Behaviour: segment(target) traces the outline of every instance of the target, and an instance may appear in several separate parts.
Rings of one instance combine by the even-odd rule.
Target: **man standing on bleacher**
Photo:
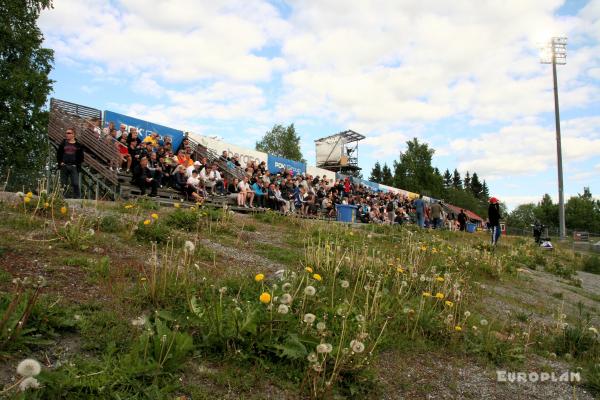
[[[84,152],[83,147],[75,138],[75,128],[68,128],[65,133],[65,138],[58,148],[57,153],[57,161],[61,174],[61,183],[66,193],[66,189],[70,181],[74,198],[79,198],[81,197],[79,185],[79,173],[81,169],[81,165],[84,160]]]

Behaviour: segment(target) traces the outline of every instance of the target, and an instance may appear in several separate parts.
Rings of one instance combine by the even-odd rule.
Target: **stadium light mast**
[[[559,204],[559,229],[560,240],[564,240],[566,236],[565,211],[564,202],[563,179],[562,156],[561,140],[560,121],[556,65],[566,65],[566,53],[567,37],[553,37],[542,49],[541,64],[552,64],[554,91],[555,121],[557,150],[558,178]]]

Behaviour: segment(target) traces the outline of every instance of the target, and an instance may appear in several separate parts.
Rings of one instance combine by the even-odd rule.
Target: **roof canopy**
[[[344,139],[346,144],[347,143],[362,140],[366,138],[365,136],[356,132],[352,130],[347,130],[324,138],[322,138],[315,140],[315,142],[319,142],[338,137],[340,137]]]

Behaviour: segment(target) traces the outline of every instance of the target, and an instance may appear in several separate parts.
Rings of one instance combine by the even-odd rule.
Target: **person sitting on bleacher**
[[[253,202],[255,194],[253,190],[251,190],[249,183],[249,176],[245,175],[242,181],[239,182],[238,187],[240,191],[240,195],[241,205],[238,199],[238,205],[246,208],[251,207],[249,208],[254,208]],[[249,200],[249,207],[246,203],[246,200]]]
[[[266,192],[263,187],[260,181],[261,180],[252,180],[254,181],[251,185],[251,189],[253,190],[255,197],[257,201],[257,206],[260,207],[264,208],[266,205]]]
[[[186,169],[182,165],[178,165],[175,170],[172,180],[173,187],[178,191],[185,195],[187,195],[186,189],[188,176],[186,174]]]
[[[119,140],[121,136],[123,136],[127,137],[126,125],[124,124],[120,124],[120,128],[119,131],[117,131],[115,136],[113,137],[117,140]]]
[[[195,201],[199,202],[203,201],[203,196],[200,194],[202,193],[201,182],[198,176],[198,170],[192,170],[192,176],[188,177],[187,182],[187,194],[192,197]]]
[[[122,136],[119,142],[114,142],[121,157],[121,164],[118,168],[119,172],[122,168],[126,168],[126,172],[129,173],[131,169],[132,159],[127,146],[127,138],[124,136]]]
[[[128,145],[133,141],[135,141],[137,146],[142,143],[142,140],[139,138],[137,129],[134,127],[130,127],[129,134],[126,139]]]
[[[148,162],[148,168],[153,172],[154,176],[155,179],[159,182],[159,186],[162,187],[162,179],[163,177],[162,168],[159,161],[157,157],[157,153],[156,152],[152,152],[151,154],[150,152],[150,158]]]
[[[148,188],[151,188],[151,196],[156,196],[159,194],[157,192],[159,184],[158,180],[154,178],[154,173],[148,167],[148,159],[144,157],[140,159],[140,163],[135,167],[133,175],[133,183],[140,188],[141,195],[145,195]]]
[[[230,160],[227,150],[224,150],[219,158],[221,161],[225,162],[229,162]]]
[[[159,143],[158,133],[156,132],[151,132],[151,134],[144,138],[143,143],[150,143],[154,149],[155,148],[158,147]]]
[[[275,186],[274,190],[277,203],[277,209],[282,212],[287,214],[289,211],[289,203],[282,195],[282,193],[279,187],[280,186]]]
[[[218,193],[222,195],[224,192],[224,185],[222,177],[219,171],[216,163],[211,166],[210,172],[209,170],[207,177],[207,181],[205,181],[205,186],[212,188],[212,194]]]
[[[193,176],[192,175],[192,173],[195,169],[200,175],[202,168],[202,164],[199,162],[201,161],[195,161],[190,165],[185,168],[187,177]]]
[[[135,169],[135,167],[139,164],[140,158],[139,149],[136,141],[131,141],[128,146],[128,152],[132,160],[131,170]]]
[[[157,153],[159,160],[160,165],[163,173],[162,184],[164,186],[171,186],[172,178],[175,171],[176,162],[173,160],[172,153],[165,151],[161,156]]]

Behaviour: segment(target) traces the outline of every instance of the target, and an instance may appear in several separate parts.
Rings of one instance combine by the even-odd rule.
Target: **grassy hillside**
[[[600,324],[600,276],[580,271],[583,266],[599,262],[564,249],[543,253],[530,240],[503,237],[497,250],[489,248],[485,234],[425,231],[409,226],[346,225],[285,217],[272,213],[249,215],[186,206],[163,208],[148,200],[126,203],[68,203],[54,196],[30,197],[4,193],[0,206],[0,374],[1,396],[8,398],[71,399],[177,399],[425,398],[429,393],[441,398],[556,398],[561,397],[594,398],[600,388],[600,346],[597,328]],[[581,372],[580,383],[557,382],[497,383],[496,371]],[[16,373],[17,364],[27,357],[41,362],[43,371],[35,376],[40,388],[20,391],[24,378]]]

